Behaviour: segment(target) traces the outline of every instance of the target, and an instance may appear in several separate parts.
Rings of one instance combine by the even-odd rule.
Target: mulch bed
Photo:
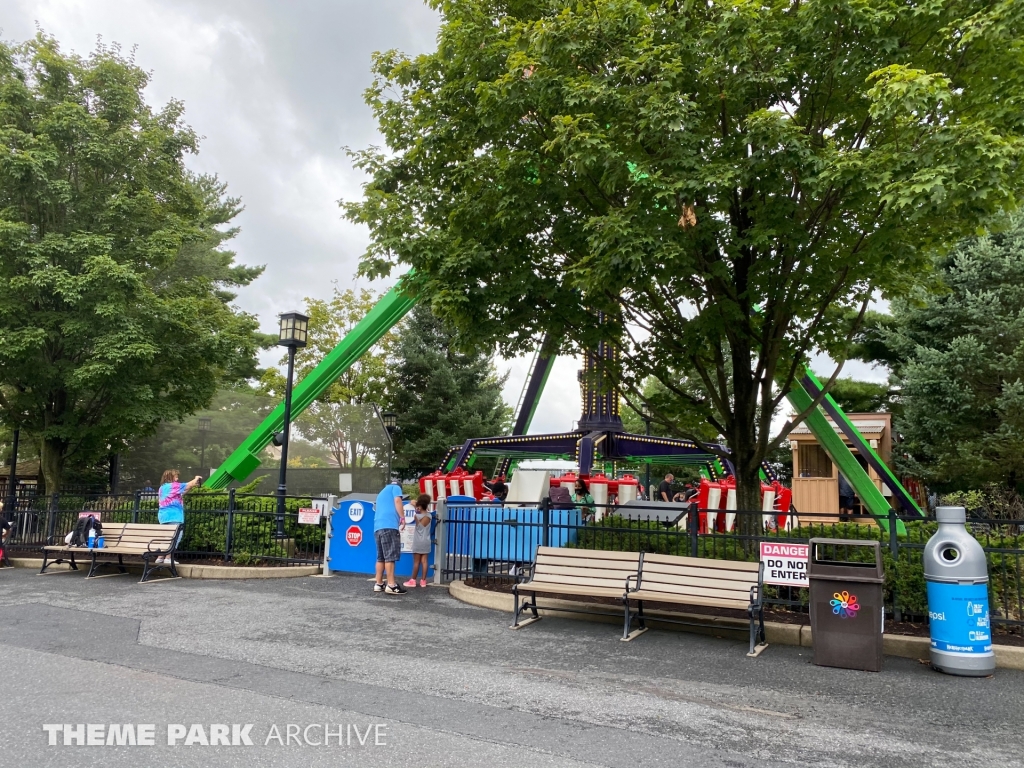
[[[918,637],[929,637],[928,624],[903,621],[898,623],[887,619],[885,623],[885,634]],[[809,614],[779,608],[765,607],[765,620],[786,624],[805,625],[809,624]],[[494,592],[511,594],[514,580],[509,578],[491,579],[471,579],[465,580],[467,586]],[[1019,632],[1012,632],[1003,627],[996,626],[993,631],[994,642],[1001,645],[1024,647],[1024,636]],[[730,617],[747,619],[744,611],[698,606],[686,607],[686,612],[700,615]],[[621,609],[621,601],[613,598],[585,597],[574,595],[545,595],[549,598],[585,603],[606,605]],[[677,604],[656,603],[645,601],[645,607],[652,610],[681,611]]]

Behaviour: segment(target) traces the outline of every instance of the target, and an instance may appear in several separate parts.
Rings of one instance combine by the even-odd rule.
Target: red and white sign
[[[353,525],[346,530],[346,540],[349,545],[355,547],[360,545],[363,539],[363,534],[360,527]]]
[[[298,523],[300,524],[319,525],[321,518],[321,510],[314,508],[300,508],[298,511]]]
[[[100,522],[102,517],[102,513],[94,511],[81,511],[78,513],[78,517],[81,518],[92,516],[97,522]]]
[[[765,564],[763,582],[767,584],[802,587],[808,587],[808,573],[809,545],[801,544],[766,542],[760,542],[760,561]]]

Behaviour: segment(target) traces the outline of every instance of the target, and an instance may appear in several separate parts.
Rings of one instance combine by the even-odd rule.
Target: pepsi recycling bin
[[[374,575],[376,570],[376,545],[374,537],[375,494],[352,493],[341,499],[332,514],[332,536],[328,553],[330,570],[336,571]],[[412,573],[412,553],[403,551],[395,567],[396,576],[401,575],[406,577]],[[407,526],[413,524],[412,505],[405,506]],[[428,558],[428,568],[433,569],[434,555],[433,549]]]
[[[962,507],[938,507],[935,514],[940,527],[926,544],[924,552],[924,573],[927,590],[931,643],[931,663],[934,669],[953,675],[982,677],[992,675],[995,668],[995,658],[992,644],[989,609],[987,561],[983,548],[966,529],[966,510]]]

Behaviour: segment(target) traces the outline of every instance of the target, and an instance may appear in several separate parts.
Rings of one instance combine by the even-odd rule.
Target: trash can
[[[813,649],[813,662],[818,665],[877,672],[881,670],[884,613],[883,598],[884,573],[880,544],[876,541],[815,538],[810,540],[808,570],[810,614]],[[849,554],[852,549],[871,550],[866,560],[852,560]]]
[[[990,628],[987,561],[983,548],[965,528],[966,510],[962,507],[938,507],[935,514],[940,528],[927,542],[924,552],[924,573],[927,591],[931,642],[930,656],[933,668],[949,674],[964,676],[988,676],[994,673],[995,661]]]

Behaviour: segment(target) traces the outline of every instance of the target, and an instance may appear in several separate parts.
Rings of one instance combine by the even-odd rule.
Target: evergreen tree
[[[426,303],[415,306],[401,329],[397,349],[398,386],[394,401],[399,427],[396,437],[396,468],[412,473],[431,470],[437,467],[452,446],[463,443],[468,438],[502,434],[508,429],[511,410],[504,402],[501,394],[506,376],[498,376],[488,355],[460,349],[454,332],[444,326]]]
[[[967,240],[936,262],[941,284],[909,301],[893,302],[891,320],[881,325],[878,334],[886,349],[880,353],[894,370],[892,380],[899,393],[903,416],[897,409],[896,428],[903,438],[904,467],[938,487],[976,487],[989,482],[1003,482],[1015,487],[1024,477],[1024,217],[1018,214],[1003,232]]]

